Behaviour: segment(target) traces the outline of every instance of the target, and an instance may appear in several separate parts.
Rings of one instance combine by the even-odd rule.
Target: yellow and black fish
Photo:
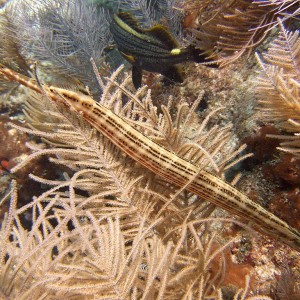
[[[164,26],[160,25],[156,25],[149,29],[145,30],[140,27],[136,19],[129,13],[122,12],[114,15],[111,25],[111,31],[118,49],[125,59],[129,61],[133,65],[132,74],[133,83],[136,89],[141,86],[142,76],[142,70],[159,73],[171,80],[177,82],[183,82],[182,76],[176,65],[185,61],[193,61],[199,63],[208,61],[205,54],[191,45],[191,46],[184,48],[180,48],[176,40]]]

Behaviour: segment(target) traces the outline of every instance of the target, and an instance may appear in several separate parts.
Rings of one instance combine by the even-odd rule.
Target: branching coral
[[[265,62],[258,58],[263,71],[258,79],[257,93],[261,110],[261,118],[265,121],[272,122],[276,122],[283,130],[294,133],[294,136],[276,136],[287,141],[281,143],[280,149],[294,154],[299,156],[299,149],[300,145],[299,138],[300,116],[299,88],[300,86],[300,41],[298,32],[291,32],[285,29],[280,21],[280,35],[273,41],[268,50],[268,54],[263,55]]]

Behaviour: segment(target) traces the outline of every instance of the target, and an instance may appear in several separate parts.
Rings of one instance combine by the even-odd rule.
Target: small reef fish
[[[176,40],[167,29],[167,28],[161,25],[156,25],[149,29],[142,29],[136,19],[129,13],[125,12],[114,14],[111,26],[110,26],[113,37],[118,49],[124,58],[132,64],[132,77],[133,83],[136,89],[140,88],[142,81],[142,70],[160,73],[170,80],[176,82],[183,82],[182,74],[176,65],[185,61],[193,61],[197,63],[209,62],[211,60],[206,59],[207,54],[191,45],[185,48],[180,48]],[[208,65],[215,67],[217,65]]]

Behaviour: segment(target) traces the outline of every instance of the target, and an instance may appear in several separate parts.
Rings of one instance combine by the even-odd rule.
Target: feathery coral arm
[[[74,110],[95,128],[109,139],[113,143],[132,158],[148,169],[157,174],[169,182],[180,187],[184,187],[188,190],[198,195],[203,199],[208,201],[232,213],[250,221],[254,229],[280,240],[300,252],[300,233],[295,229],[253,201],[245,195],[218,177],[194,165],[162,147],[148,138],[131,126],[121,118],[105,107],[94,100],[89,96],[81,94],[65,89],[44,85],[42,89],[34,80],[15,72],[0,64],[0,73],[8,80],[17,82],[33,90],[38,93],[46,93],[49,99],[55,103],[59,103],[70,109]]]

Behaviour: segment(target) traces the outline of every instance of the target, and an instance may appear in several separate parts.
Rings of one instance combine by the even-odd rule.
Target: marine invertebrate
[[[280,32],[278,37],[269,45],[268,53],[263,55],[264,61],[257,55],[258,60],[262,70],[261,74],[258,79],[257,90],[257,96],[259,101],[260,113],[260,118],[266,122],[274,122],[283,130],[294,134],[294,136],[289,135],[268,135],[284,140],[279,148],[281,150],[292,153],[299,156],[299,137],[300,115],[299,89],[300,81],[299,67],[300,63],[300,40],[298,31],[292,32],[285,29],[283,23],[280,21]]]
[[[0,30],[2,41],[0,45],[0,60],[5,63],[13,69],[27,75],[29,70],[29,66],[24,57],[22,53],[21,45],[20,45],[19,41],[14,33],[16,30],[16,26],[12,20],[13,19],[4,8],[0,13]],[[16,84],[1,81],[0,88],[0,93],[4,93],[13,88]]]
[[[230,1],[222,1],[215,3],[212,1],[204,1],[199,4],[198,20],[199,24],[196,28],[190,30],[193,35],[192,40],[197,44],[199,48],[210,53],[223,65],[227,64],[237,59],[244,54],[249,55],[254,48],[266,37],[267,29],[274,20],[274,11],[268,7],[262,6],[252,1],[242,0],[232,0]],[[187,11],[189,8],[189,2],[187,2]],[[197,4],[191,4],[192,8]]]
[[[68,80],[68,85],[75,85],[74,80],[80,80],[84,85],[88,84],[91,90],[95,92],[99,88],[93,76],[93,71],[89,62],[92,56],[99,66],[105,67],[104,51],[111,43],[111,35],[109,29],[108,12],[103,9],[97,10],[97,8],[83,0],[75,1],[67,1],[55,0],[53,1],[25,0],[21,2],[17,1],[12,1],[5,6],[5,12],[8,17],[15,20],[10,28],[17,43],[27,61],[33,60],[37,60],[43,64],[52,66],[56,73],[56,77],[60,78],[59,75],[64,75]],[[87,83],[86,78],[92,78]],[[51,72],[53,77],[55,72]],[[85,68],[81,67],[85,64]],[[4,32],[2,34],[6,36]]]
[[[61,82],[61,77],[67,77],[68,85],[76,85],[76,80],[81,81],[84,85],[89,85],[90,90],[99,95],[97,84],[89,61],[92,56],[100,69],[106,72],[122,63],[122,59],[117,52],[113,51],[112,38],[109,28],[112,11],[124,10],[133,12],[144,24],[152,24],[156,22],[165,22],[177,36],[181,34],[180,23],[176,18],[180,11],[173,8],[175,1],[112,1],[109,5],[102,3],[97,6],[93,1],[76,0],[65,1],[57,0],[51,1],[26,0],[22,1],[12,1],[5,6],[5,14],[7,18],[15,20],[10,26],[11,35],[2,30],[2,34],[8,39],[14,39],[17,44],[16,49],[21,49],[24,61],[36,60],[46,65],[45,72],[48,65],[53,66],[56,73],[57,80]],[[171,22],[175,18],[176,22]]]
[[[147,26],[153,26],[154,24],[163,22],[170,27],[172,31],[178,32],[180,25],[180,15],[182,18],[182,12],[180,9],[182,2],[181,0],[116,0],[89,0],[89,2],[96,6],[100,8],[106,8],[112,12],[117,13],[121,11],[126,11],[132,13],[138,20],[140,22]]]
[[[103,134],[118,147],[132,158],[171,183],[188,190],[217,205],[244,218],[254,221],[254,228],[279,239],[298,250],[300,249],[300,236],[299,232],[257,204],[225,182],[214,175],[205,171],[200,164],[200,168],[192,164],[187,160],[183,159],[155,143],[136,130],[104,106],[96,102],[90,97],[86,95],[80,95],[74,92],[59,88],[43,86],[43,88],[47,96],[58,105],[65,106],[69,109],[73,109],[94,127]],[[14,80],[19,82],[39,93],[43,93],[43,90],[33,81],[0,65],[0,73],[10,80]],[[192,159],[197,154],[193,152]],[[184,149],[184,152],[191,151],[188,149]]]
[[[78,299],[92,299],[96,296],[101,297],[123,299],[149,299],[167,297],[173,299],[210,295],[211,299],[222,299],[222,290],[214,291],[223,272],[224,260],[216,258],[228,244],[216,249],[214,245],[216,234],[212,234],[208,242],[194,232],[197,224],[187,224],[183,226],[184,231],[181,235],[182,240],[175,245],[171,241],[166,244],[156,235],[150,231],[157,223],[148,225],[143,217],[138,227],[133,224],[127,224],[118,216],[97,217],[92,209],[81,205],[74,198],[68,203],[68,198],[56,197],[56,201],[61,200],[66,214],[51,200],[44,208],[41,204],[41,197],[37,198],[32,205],[37,214],[33,218],[36,225],[41,224],[42,232],[37,225],[28,232],[22,228],[21,223],[18,217],[22,210],[17,210],[14,206],[17,196],[16,185],[12,185],[12,203],[9,216],[5,219],[0,231],[1,245],[0,284],[0,295],[4,298],[25,300],[30,296],[33,300],[40,297],[55,298],[60,297]],[[179,245],[190,233],[197,243],[200,251],[197,255],[186,256]],[[238,290],[236,295],[243,299],[255,299],[249,295],[249,277],[247,277],[245,288]],[[221,270],[211,279],[210,266],[214,260],[219,261]],[[51,207],[57,214],[57,227],[53,226],[50,219],[45,217]],[[76,223],[76,228],[70,231],[65,227],[68,219]],[[75,208],[76,213],[85,215],[86,219],[81,220],[70,214]],[[7,234],[11,234],[12,242],[8,242]],[[271,298],[256,296],[260,299],[269,299]],[[191,271],[196,275],[191,278]]]
[[[48,155],[53,164],[69,166],[63,178],[50,180],[30,174],[31,178],[48,186],[47,190],[24,207],[15,210],[16,186],[12,190],[12,203],[10,213],[1,229],[1,294],[8,298],[26,299],[29,295],[36,299],[42,295],[46,297],[71,297],[75,299],[91,299],[95,296],[124,299],[140,298],[149,299],[157,298],[184,299],[210,296],[213,300],[222,298],[222,282],[226,269],[226,263],[222,253],[236,237],[219,237],[217,232],[226,230],[223,225],[234,220],[209,217],[216,207],[160,178],[125,155],[100,133],[96,131],[76,113],[58,102],[53,106],[45,95],[29,93],[25,113],[32,128],[14,127],[21,130],[42,137],[49,146],[32,143],[27,144],[34,152],[12,171],[17,175],[21,168],[38,157]],[[183,156],[212,170],[218,169],[221,176],[239,151],[233,151],[228,155],[228,142],[231,136],[229,128],[206,128],[210,115],[200,125],[194,111],[199,101],[189,108],[185,102],[178,103],[178,110],[173,119],[167,107],[162,107],[162,114],[158,113],[151,100],[151,93],[143,88],[133,94],[127,88],[129,76],[118,83],[116,73],[103,86],[103,95],[100,103],[116,113],[133,126],[146,133],[155,141]],[[28,232],[22,227],[20,216],[27,211],[31,212],[33,226]],[[245,288],[238,290],[236,295],[243,299],[251,299],[248,279]],[[192,138],[187,142],[188,129],[192,123],[195,130],[190,132]],[[42,88],[31,81],[37,88],[38,93]],[[121,105],[127,96],[127,103]]]
[[[30,173],[30,177],[46,186],[45,191],[33,198],[32,202],[25,207],[11,210],[11,217],[5,222],[0,234],[2,250],[1,279],[2,296],[21,299],[31,297],[90,299],[94,297],[137,298],[165,298],[176,299],[209,297],[213,299],[226,298],[223,278],[226,274],[226,262],[230,257],[224,257],[224,250],[232,240],[226,229],[227,221],[217,220],[209,217],[212,212],[225,214],[189,191],[183,191],[171,183],[148,171],[115,147],[77,114],[63,105],[52,106],[45,95],[30,93],[26,102],[25,115],[30,128],[16,128],[41,137],[45,143],[27,143],[34,153],[14,170],[16,175],[25,163],[33,164],[37,157],[46,156],[54,166],[68,166],[52,180]],[[167,149],[222,177],[232,162],[226,159],[231,157],[233,141],[230,127],[222,128],[213,125],[226,123],[209,117],[201,121],[195,112],[199,104],[198,100],[190,107],[176,95],[171,103],[170,89],[148,91],[144,88],[138,91],[130,90],[129,79],[118,79],[114,77],[100,82],[104,92],[100,103],[107,107],[136,129]],[[230,293],[231,298],[250,299],[256,297],[249,291],[256,289],[247,280],[245,289]],[[26,231],[21,224],[20,216],[27,211],[31,214],[33,226]],[[166,105],[161,108],[153,106],[152,100],[158,93]],[[289,248],[281,246],[280,250],[298,255]],[[274,248],[280,244],[269,242]],[[201,116],[207,114],[202,107]],[[17,199],[14,191],[13,200]]]
[[[207,0],[205,1],[187,1],[184,5],[185,9],[189,14],[193,14],[192,19],[188,21],[189,24],[187,30],[192,34],[190,39],[201,49],[209,53],[217,61],[223,66],[229,64],[238,59],[243,55],[249,56],[261,42],[263,42],[270,31],[270,29],[276,26],[278,17],[283,17],[286,19],[299,13],[296,1],[264,1],[232,0],[228,1],[224,0],[217,1]]]
[[[282,275],[280,279],[275,288],[274,294],[281,300],[287,300],[292,299],[299,300],[300,298],[300,286],[298,286],[296,280],[295,275],[291,270],[290,266],[286,264],[281,267],[281,269]]]

